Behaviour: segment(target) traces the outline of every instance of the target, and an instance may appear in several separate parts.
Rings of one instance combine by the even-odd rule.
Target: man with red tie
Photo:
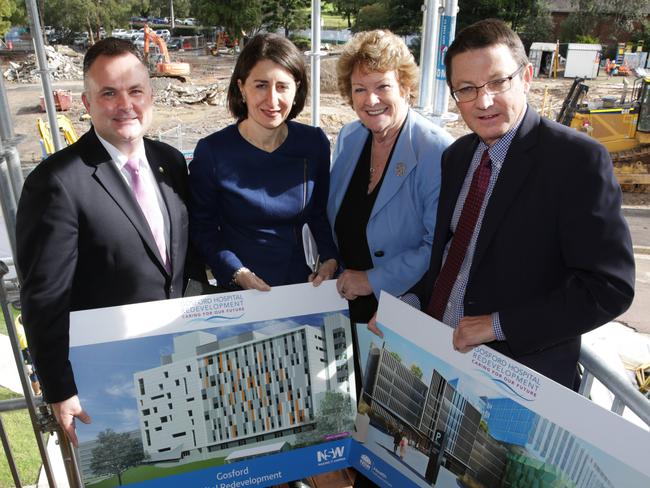
[[[188,244],[186,200],[187,170],[183,156],[171,146],[143,138],[152,121],[153,97],[147,70],[138,51],[130,41],[107,37],[90,48],[84,58],[84,90],[82,99],[94,126],[74,144],[56,153],[40,164],[26,179],[17,214],[17,261],[22,280],[21,298],[24,322],[33,358],[40,375],[45,398],[72,442],[76,445],[74,418],[87,422],[91,420],[80,404],[68,355],[69,345],[69,313],[73,311],[179,297],[182,293]]]
[[[519,37],[500,20],[483,20],[462,30],[448,49],[445,59],[447,81],[460,113],[473,133],[460,138],[443,155],[441,188],[430,268],[418,289],[423,310],[454,328],[453,347],[464,352],[484,343],[570,388],[575,386],[581,334],[610,321],[628,308],[634,296],[634,262],[630,233],[621,212],[621,190],[613,175],[611,159],[603,146],[583,134],[540,117],[525,101],[534,73]]]

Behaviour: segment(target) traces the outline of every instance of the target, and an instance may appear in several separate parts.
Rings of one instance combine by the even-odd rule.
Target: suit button
[[[374,253],[375,257],[382,257],[384,256],[384,252],[380,250]]]
[[[169,294],[172,295],[173,295],[174,291],[174,287],[170,285],[169,290]]]

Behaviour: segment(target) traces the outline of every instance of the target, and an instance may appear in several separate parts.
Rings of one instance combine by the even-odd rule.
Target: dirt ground
[[[192,150],[199,139],[233,122],[225,106],[225,97],[222,92],[212,103],[182,104],[175,105],[169,97],[158,96],[155,105],[154,122],[149,132],[150,136],[159,137],[182,150]],[[5,80],[5,84],[22,162],[28,168],[38,163],[43,158],[36,125],[37,117],[46,118],[38,106],[42,89],[40,83],[24,84]],[[156,78],[152,80],[156,93],[161,94],[169,88],[181,88],[191,92],[216,84],[223,90],[227,88],[235,58],[227,55],[216,57],[204,55],[180,54],[175,59],[191,63],[192,77],[185,83],[164,78]],[[320,102],[321,125],[333,143],[341,127],[346,123],[356,119],[354,112],[337,92],[335,74],[335,57],[323,61],[321,72],[321,93]],[[545,79],[534,79],[529,99],[530,105],[539,111],[544,107],[544,114],[553,118],[561,106],[565,96],[572,83],[571,79]],[[81,118],[85,112],[81,100],[82,80],[67,80],[53,82],[53,88],[70,90],[73,98],[72,108],[64,114],[69,118],[79,135],[87,131],[90,125],[89,121]],[[623,89],[623,78],[602,76],[587,82],[590,87],[588,97],[593,100],[608,95],[620,96]],[[650,205],[650,195],[638,194],[624,194],[624,203],[630,205]],[[460,117],[457,121],[448,123],[446,128],[455,138],[470,131]],[[311,118],[310,99],[298,120],[309,124]],[[81,63],[81,56],[66,51],[76,63]],[[449,105],[450,112],[458,113],[452,101]]]

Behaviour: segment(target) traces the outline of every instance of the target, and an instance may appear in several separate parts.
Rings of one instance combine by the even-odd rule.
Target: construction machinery
[[[621,97],[603,97],[600,101],[585,103],[584,99],[589,89],[582,78],[576,78],[564,101],[556,120],[560,123],[586,133],[603,144],[611,154],[615,174],[623,191],[650,193],[650,77],[640,77],[635,80],[628,100],[626,82]]]
[[[55,152],[55,148],[49,123],[39,117],[37,120],[37,127],[40,137],[41,146],[43,153],[43,157],[47,157]],[[59,131],[61,132],[67,145],[72,144],[78,140],[78,137],[70,119],[64,115],[60,114],[57,114],[57,122]]]
[[[190,67],[189,63],[179,62],[171,62],[171,61],[165,41],[145,24],[144,29],[144,58],[146,63],[152,68],[152,76],[174,77],[185,81],[185,77],[190,74]],[[150,42],[153,41],[158,47],[160,54],[156,59],[150,59]]]

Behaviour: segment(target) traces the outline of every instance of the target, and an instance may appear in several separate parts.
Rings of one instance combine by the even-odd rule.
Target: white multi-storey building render
[[[248,332],[220,340],[213,334],[198,331],[175,337],[173,341],[174,353],[162,357],[162,366],[135,373],[134,377],[143,445],[151,461],[180,459],[189,455],[207,457],[210,452],[239,447],[251,442],[277,442],[278,438],[313,429],[320,401],[328,391],[354,395],[353,364],[351,350],[352,339],[349,320],[341,314],[325,316],[324,327],[303,326],[269,334]],[[354,409],[355,402],[353,398],[349,408]]]

